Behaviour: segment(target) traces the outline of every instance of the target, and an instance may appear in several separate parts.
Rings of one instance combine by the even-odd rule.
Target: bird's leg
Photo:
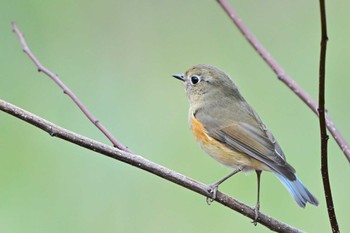
[[[206,201],[210,206],[210,203],[214,201],[216,198],[216,196],[218,188],[219,185],[232,176],[241,171],[241,168],[238,168],[223,178],[216,182],[212,184],[208,185],[210,187],[209,192],[212,196],[211,197],[207,197]]]
[[[259,170],[256,170],[257,178],[258,188],[257,197],[257,201],[256,205],[254,209],[255,213],[255,215],[254,219],[252,223],[256,226],[257,225],[257,221],[259,217],[260,201],[260,182],[261,172],[263,171]]]

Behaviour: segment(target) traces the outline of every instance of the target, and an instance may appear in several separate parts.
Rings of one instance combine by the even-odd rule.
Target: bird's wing
[[[199,114],[194,115],[204,126],[209,136],[222,143],[232,150],[237,151],[253,158],[265,164],[273,170],[282,174],[293,181],[295,178],[295,171],[286,161],[283,153],[279,145],[271,133],[262,123],[258,122],[257,124],[253,125],[247,123],[234,121],[232,120],[226,122],[220,119],[220,124],[218,124],[218,120],[207,115]]]

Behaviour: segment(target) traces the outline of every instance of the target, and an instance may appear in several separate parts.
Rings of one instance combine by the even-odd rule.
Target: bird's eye
[[[190,79],[192,84],[194,85],[200,82],[200,77],[196,76],[191,76]]]

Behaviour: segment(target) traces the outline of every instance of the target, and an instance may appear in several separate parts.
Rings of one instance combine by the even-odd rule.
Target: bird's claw
[[[208,186],[211,187],[208,190],[209,194],[211,194],[211,197],[207,197],[206,200],[207,204],[209,205],[215,200],[217,195],[218,185],[214,184]]]
[[[258,221],[259,215],[260,204],[258,203],[257,203],[254,209],[255,215],[254,220],[251,222],[256,226]]]

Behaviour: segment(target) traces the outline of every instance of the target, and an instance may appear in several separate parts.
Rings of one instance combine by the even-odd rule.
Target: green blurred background
[[[104,125],[122,142],[146,158],[205,183],[212,183],[230,171],[217,163],[199,149],[187,125],[188,105],[181,82],[171,79],[171,74],[182,72],[194,64],[208,63],[219,67],[231,75],[243,94],[279,140],[290,163],[297,169],[299,177],[320,201],[320,207],[308,206],[304,209],[299,208],[284,188],[272,174],[264,173],[262,177],[261,209],[265,213],[307,232],[330,232],[320,174],[320,149],[318,120],[310,110],[282,84],[242,37],[215,1],[172,1],[168,0],[158,1],[81,1],[0,0],[0,61],[0,97],[68,129],[103,142],[109,143],[52,81],[37,71],[31,61],[23,54],[18,40],[11,30],[10,21],[15,20],[24,34],[30,47],[43,64],[59,75]],[[0,232],[18,233],[23,232],[177,232],[270,232],[264,226],[252,226],[249,219],[216,203],[209,206],[205,203],[205,198],[143,171],[55,138],[32,126],[0,112]],[[318,67],[320,32],[318,1],[248,1],[231,1],[238,13],[259,39],[292,77],[316,99],[318,86]],[[350,82],[349,57],[349,1],[334,1],[326,3],[330,38],[327,59],[327,106],[329,113],[345,137],[350,141],[348,90]],[[342,232],[349,232],[349,164],[331,137],[329,141],[329,169],[337,215]],[[240,174],[221,185],[221,190],[243,202],[253,206],[256,199],[256,174]]]

